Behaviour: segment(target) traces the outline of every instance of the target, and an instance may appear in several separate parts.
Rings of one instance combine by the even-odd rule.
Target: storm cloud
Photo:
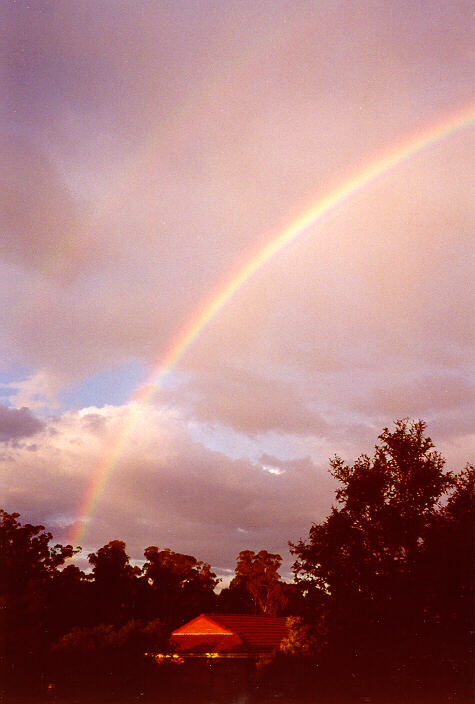
[[[0,404],[0,442],[7,442],[13,440],[17,440],[35,435],[44,427],[44,423],[34,416],[28,408],[24,407],[19,409],[13,408]]]

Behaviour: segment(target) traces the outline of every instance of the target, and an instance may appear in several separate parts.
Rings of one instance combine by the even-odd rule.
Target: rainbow
[[[80,506],[77,519],[70,534],[69,541],[73,544],[81,541],[102,494],[124,448],[141,415],[143,405],[149,401],[168,373],[172,370],[198,337],[220,311],[252,276],[276,255],[324,217],[358,195],[361,191],[381,176],[423,150],[470,126],[475,118],[475,105],[470,105],[429,127],[407,137],[376,156],[342,179],[338,185],[316,199],[310,206],[303,208],[301,213],[267,238],[267,243],[249,254],[244,264],[231,272],[202,304],[196,313],[184,327],[163,358],[158,360],[147,382],[136,391],[124,412],[124,416],[112,442],[96,467]]]

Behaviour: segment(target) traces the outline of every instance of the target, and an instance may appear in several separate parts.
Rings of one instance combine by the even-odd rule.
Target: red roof
[[[191,653],[196,652],[270,654],[278,649],[282,640],[289,635],[285,617],[258,616],[237,614],[202,614],[174,631],[171,635],[171,639],[178,651]]]

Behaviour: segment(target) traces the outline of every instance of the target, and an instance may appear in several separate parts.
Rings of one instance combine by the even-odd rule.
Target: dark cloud
[[[20,409],[10,408],[4,405],[0,405],[0,442],[16,441],[36,434],[44,428],[44,423],[34,416],[28,408],[24,407]]]

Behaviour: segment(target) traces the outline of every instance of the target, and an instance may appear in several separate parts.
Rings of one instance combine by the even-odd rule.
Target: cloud
[[[331,483],[325,470],[320,470],[309,458],[285,463],[286,471],[281,475],[268,474],[262,463],[245,460],[232,460],[221,452],[213,452],[191,438],[185,420],[175,411],[150,407],[136,408],[138,422],[126,443],[93,514],[83,543],[87,549],[94,549],[114,538],[124,539],[134,559],[141,559],[144,548],[151,544],[193,554],[218,566],[231,568],[239,551],[247,547],[254,549],[264,548],[283,553],[288,562],[287,540],[299,538],[325,512],[331,500]],[[115,442],[130,410],[127,406],[67,412],[51,421],[35,438],[36,450],[29,453],[25,447],[12,447],[10,459],[2,461],[2,490],[7,510],[21,512],[23,519],[42,523],[52,530],[56,540],[67,540],[71,524],[79,518],[79,507],[101,461]]]
[[[472,384],[467,380],[448,375],[443,370],[438,374],[431,376],[422,376],[411,381],[406,381],[400,385],[395,384],[389,388],[377,388],[366,396],[355,400],[355,407],[359,410],[370,411],[375,408],[383,415],[391,415],[398,418],[403,410],[409,416],[427,418],[439,413],[445,413],[455,410],[466,411],[470,416],[470,410],[473,400],[473,391]]]
[[[43,429],[44,423],[34,416],[31,412],[29,408],[24,407],[17,409],[0,404],[0,442],[16,441],[22,439],[33,436]]]
[[[228,425],[238,432],[254,435],[271,431],[283,433],[289,432],[304,434],[324,433],[327,429],[327,422],[307,405],[308,399],[296,384],[282,378],[276,379],[249,370],[220,366],[218,370],[211,369],[195,375],[190,379],[185,388],[179,386],[177,391],[161,392],[160,399],[168,395],[183,406],[188,402],[192,416],[201,422]]]
[[[36,271],[5,273],[3,295],[9,299],[7,348],[15,348],[26,366],[61,372],[71,381],[134,358],[153,365],[224,277],[294,214],[378,150],[463,103],[468,93],[463,79],[468,41],[463,2],[452,8],[456,20],[446,23],[436,3],[422,14],[417,8],[329,7],[308,8],[269,4],[257,11],[232,2],[219,11],[207,5],[179,8],[149,5],[139,13],[124,12],[124,5],[81,5],[7,8],[9,47],[4,93],[8,98],[3,176],[8,202],[3,249],[11,265]],[[379,363],[382,358],[454,357],[466,348],[468,257],[461,241],[472,221],[467,198],[471,174],[464,135],[459,135],[388,176],[277,257],[222,311],[182,363],[195,371],[207,364],[219,371],[225,360],[257,377],[268,363],[276,381],[306,371],[302,384],[317,395],[321,372]],[[217,387],[229,386],[225,371]]]
[[[17,407],[28,406],[28,408],[41,409],[47,408],[54,409],[59,407],[58,394],[60,390],[64,388],[65,382],[65,377],[61,373],[45,370],[41,370],[24,379],[1,384],[0,387],[12,391],[7,391],[2,395],[7,395],[10,404]]]
[[[0,222],[3,232],[1,251],[3,256],[15,264],[25,268],[38,270],[43,276],[68,281],[95,258],[95,249],[93,240],[80,230],[82,216],[78,200],[73,198],[45,153],[31,141],[17,137],[6,136],[1,139],[2,165],[0,171],[1,211]]]
[[[3,3],[6,37],[2,95],[0,183],[4,197],[0,266],[2,387],[12,406],[57,412],[30,441],[10,443],[3,461],[10,505],[57,527],[61,540],[76,517],[87,485],[124,419],[125,406],[58,411],[58,397],[80,407],[80,383],[119,365],[158,368],[187,325],[264,242],[370,158],[468,104],[472,91],[470,6],[463,0],[450,3],[450,12],[439,3],[280,3],[145,3],[131,14],[129,2]],[[89,531],[91,548],[116,536],[127,539],[136,558],[147,543],[160,543],[227,566],[242,546],[282,550],[325,510],[332,492],[325,484],[327,457],[338,451],[348,461],[372,447],[379,432],[397,416],[421,415],[457,463],[469,447],[469,404],[464,385],[473,356],[470,233],[473,225],[472,182],[468,132],[463,131],[429,147],[379,178],[303,234],[257,272],[210,321],[176,365],[124,449]],[[27,378],[8,382],[9,369],[28,368]],[[132,380],[122,394],[134,393]]]
[[[192,425],[178,409],[164,406],[138,405],[84,409],[66,412],[53,418],[36,432],[34,451],[25,444],[12,444],[8,456],[0,459],[1,476],[0,485],[6,511],[20,511],[24,520],[47,525],[59,542],[69,541],[72,527],[78,520],[87,521],[87,530],[81,542],[87,553],[114,539],[124,539],[132,559],[141,560],[145,546],[155,545],[194,555],[220,569],[232,569],[240,549],[266,549],[283,555],[287,571],[291,562],[287,543],[306,536],[312,524],[326,517],[334,498],[335,481],[329,475],[327,457],[337,453],[350,462],[362,452],[370,452],[382,427],[365,429],[367,438],[356,425],[340,429],[341,436],[320,442],[318,436],[307,438],[306,447],[313,447],[312,456],[289,459],[264,450],[257,459],[231,459],[225,452],[212,450],[193,438]],[[98,471],[108,473],[104,491],[96,496],[93,512],[84,516],[84,499],[92,484],[100,486]],[[461,458],[466,439],[459,438],[451,454]],[[15,419],[28,417],[25,412],[14,411]],[[263,435],[259,441],[262,447],[270,446]],[[122,450],[115,455],[119,442]],[[269,467],[280,472],[268,472]]]

